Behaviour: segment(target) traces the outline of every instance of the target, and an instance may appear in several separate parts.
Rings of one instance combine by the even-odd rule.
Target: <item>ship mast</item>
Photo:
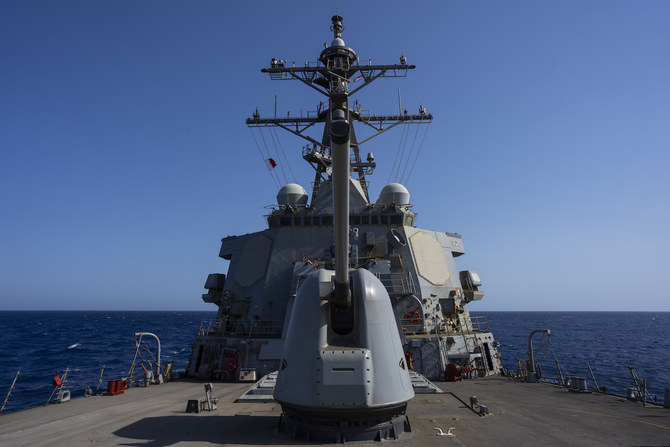
[[[257,110],[246,122],[249,127],[280,127],[308,141],[309,145],[303,148],[303,158],[316,170],[312,195],[313,204],[321,182],[332,176],[332,162],[330,130],[333,119],[333,111],[343,111],[345,120],[350,123],[359,122],[373,130],[373,134],[361,142],[357,140],[354,125],[350,126],[351,170],[355,173],[367,200],[370,201],[366,177],[372,173],[376,165],[371,154],[367,156],[365,162],[360,156],[360,145],[401,123],[416,123],[432,121],[432,116],[421,107],[418,114],[409,114],[405,111],[397,115],[379,115],[362,112],[357,102],[351,108],[349,98],[375,80],[382,77],[405,77],[408,70],[415,69],[415,65],[408,65],[405,57],[401,56],[398,64],[374,65],[369,61],[365,65],[361,65],[354,50],[346,46],[341,37],[343,29],[343,18],[336,14],[332,19],[333,41],[321,53],[316,64],[305,63],[304,67],[288,66],[285,60],[272,59],[269,68],[263,68],[261,72],[268,73],[273,80],[299,80],[329,98],[326,110],[323,103],[319,104],[316,114],[312,116],[262,118]],[[325,123],[321,141],[314,140],[305,132],[317,123]],[[361,85],[355,86],[350,92],[350,84],[363,81]]]

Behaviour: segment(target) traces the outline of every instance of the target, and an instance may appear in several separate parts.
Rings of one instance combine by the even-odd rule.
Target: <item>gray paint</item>
[[[353,304],[356,315],[356,323],[350,334],[338,335],[329,324],[332,310],[328,298],[332,289],[333,271],[321,269],[310,274],[300,288],[293,310],[274,396],[277,401],[306,407],[335,407],[339,409],[357,407],[380,407],[407,401],[413,397],[413,390],[389,299],[385,289],[373,274],[364,269],[351,272],[353,288]]]

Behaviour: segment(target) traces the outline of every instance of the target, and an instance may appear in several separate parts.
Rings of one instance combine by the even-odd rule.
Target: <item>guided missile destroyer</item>
[[[202,393],[202,384],[186,380],[150,386],[151,374],[145,376],[144,386],[110,392],[110,386],[126,380],[111,380],[107,395],[68,400],[66,405],[33,408],[0,417],[0,443],[11,445],[256,445],[286,445],[285,432],[310,443],[402,439],[405,446],[456,445],[537,445],[558,446],[667,445],[670,413],[660,407],[575,387],[521,382],[508,377],[487,377],[482,380],[459,380],[494,375],[501,371],[496,343],[482,320],[469,317],[467,303],[483,298],[477,273],[456,270],[454,258],[465,253],[459,235],[416,228],[407,190],[400,184],[385,185],[374,204],[369,200],[366,177],[375,168],[372,155],[362,162],[353,123],[371,126],[379,133],[395,125],[426,123],[433,118],[425,112],[392,116],[365,115],[349,104],[349,96],[379,77],[404,76],[412,67],[403,58],[395,65],[360,65],[354,51],[341,40],[342,18],[336,15],[333,19],[334,41],[322,52],[317,65],[296,68],[276,59],[266,71],[275,79],[298,79],[326,95],[329,100],[316,117],[264,119],[257,113],[247,122],[251,126],[281,126],[311,141],[303,156],[315,169],[316,175],[310,205],[304,188],[290,183],[279,190],[278,204],[268,217],[267,230],[223,239],[220,256],[231,261],[227,275],[213,274],[207,278],[204,300],[219,306],[216,320],[202,326],[193,344],[188,370],[191,376],[226,381],[251,381],[263,376],[274,392],[258,400],[244,400],[248,383],[205,383],[206,400],[193,399]],[[435,388],[439,395],[414,398],[413,385],[420,374],[437,381],[455,380]],[[302,132],[318,122],[324,125],[322,142],[313,141]],[[349,92],[349,80],[363,79],[363,85]]]
[[[257,110],[246,122],[251,128],[280,127],[306,140],[301,157],[315,169],[311,197],[301,185],[290,183],[281,188],[263,231],[223,238],[218,256],[230,261],[227,274],[213,273],[206,279],[204,301],[218,306],[217,320],[205,323],[193,341],[187,373],[194,377],[231,381],[256,379],[279,370],[276,397],[279,402],[292,400],[281,392],[287,381],[329,381],[329,377],[297,374],[290,380],[281,377],[293,367],[297,353],[306,345],[319,352],[319,365],[329,365],[343,375],[355,370],[349,379],[355,386],[379,383],[384,373],[377,364],[365,374],[365,357],[374,357],[384,343],[353,342],[349,334],[385,324],[380,336],[392,345],[397,337],[399,346],[387,348],[394,369],[412,370],[431,380],[455,380],[499,374],[502,370],[496,343],[484,319],[470,316],[467,303],[483,298],[480,278],[475,271],[458,271],[454,259],[466,253],[460,234],[417,228],[408,190],[401,183],[386,184],[375,201],[370,199],[368,178],[377,166],[371,153],[362,158],[361,149],[366,141],[398,125],[421,125],[434,119],[422,106],[416,114],[381,115],[364,112],[352,97],[360,90],[381,77],[405,77],[413,68],[402,55],[397,64],[377,65],[359,60],[357,53],[342,40],[343,18],[337,15],[332,18],[333,41],[320,52],[317,62],[298,66],[273,58],[269,67],[261,70],[275,80],[298,80],[327,97],[312,115],[263,118]],[[363,311],[358,293],[371,294],[383,302],[379,309]],[[362,355],[362,359],[336,358],[326,349],[334,346],[355,348],[350,356]],[[363,126],[372,134],[359,142],[354,125]],[[324,125],[320,141],[307,134],[318,125]],[[322,396],[319,405],[337,401],[342,396]],[[375,315],[376,321],[365,322],[362,315]],[[404,375],[395,386],[406,387]],[[328,304],[326,311],[319,308],[321,302]],[[409,390],[401,400],[411,398]],[[309,293],[317,297],[300,298]],[[326,326],[328,334],[318,332]]]

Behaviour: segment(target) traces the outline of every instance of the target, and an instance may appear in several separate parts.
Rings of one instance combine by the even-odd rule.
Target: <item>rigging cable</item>
[[[292,170],[291,165],[288,160],[285,152],[278,135],[277,134],[276,129],[277,128],[273,127],[271,128],[274,133],[275,137],[284,157],[287,166],[291,176],[294,182],[297,183],[297,179],[294,174]]]
[[[401,179],[399,179],[400,168],[402,164],[403,158],[404,160],[404,155],[406,148],[409,134],[409,130],[407,126],[404,126],[406,130],[405,135],[403,146],[398,159],[398,163],[396,171],[394,178],[394,181],[397,182]]]
[[[277,136],[274,128],[270,128],[270,136],[272,140],[275,150],[277,154],[277,158],[285,180],[285,184],[290,183],[286,173],[284,169],[284,163],[281,158],[281,154],[279,150],[278,143],[278,136]],[[284,158],[286,161],[286,156],[284,153]],[[282,150],[283,153],[283,147]]]
[[[418,123],[417,125],[414,137],[409,151],[407,155],[407,158],[405,162],[405,165],[399,179],[399,182],[402,183],[402,180],[404,176],[408,165],[412,157],[412,153],[414,149],[416,141],[416,140],[419,130]]]
[[[262,151],[256,137],[253,132],[252,128],[249,128],[250,131],[258,149],[259,154],[264,164],[266,164],[266,159],[262,152]],[[277,189],[281,188],[277,180],[272,174],[270,171],[270,174],[272,178],[276,185]]]
[[[416,156],[405,181],[407,184],[411,176],[416,163],[418,159],[427,135],[431,122],[428,122],[427,126],[418,149],[417,152]]]
[[[259,128],[260,132],[259,131],[262,140],[264,144],[265,150],[268,156],[268,159],[270,159],[276,163],[269,149],[262,131],[262,128]],[[271,172],[275,174],[280,185],[281,186],[282,181],[279,177],[279,172],[274,169],[277,165],[273,166],[272,167]]]
[[[407,132],[407,127],[403,125],[403,133],[401,134],[401,138],[399,142],[398,148],[394,162],[389,175],[387,183],[391,183],[391,179],[393,178],[393,173],[394,171],[399,158],[400,151]],[[403,150],[404,152],[404,147]]]

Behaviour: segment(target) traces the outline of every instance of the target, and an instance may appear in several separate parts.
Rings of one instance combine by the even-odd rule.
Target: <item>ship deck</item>
[[[493,445],[544,446],[670,446],[670,409],[633,402],[618,397],[596,394],[571,393],[566,388],[545,384],[520,383],[501,376],[453,383],[436,383],[445,394],[418,394],[408,405],[408,416],[414,432],[412,438],[402,441],[402,446],[488,446]],[[213,383],[213,396],[219,399],[218,410],[211,412],[185,413],[188,400],[205,398],[203,383],[180,381],[146,388],[131,388],[121,395],[78,398],[65,403],[0,415],[0,445],[29,446],[66,445],[70,446],[111,445],[135,446],[290,445],[308,445],[304,442],[291,440],[275,430],[282,410],[275,402],[234,402],[248,388],[248,384]],[[489,407],[490,415],[480,416],[469,408],[470,396],[477,396],[479,403]],[[436,426],[446,433],[451,428],[452,436],[437,436]]]

